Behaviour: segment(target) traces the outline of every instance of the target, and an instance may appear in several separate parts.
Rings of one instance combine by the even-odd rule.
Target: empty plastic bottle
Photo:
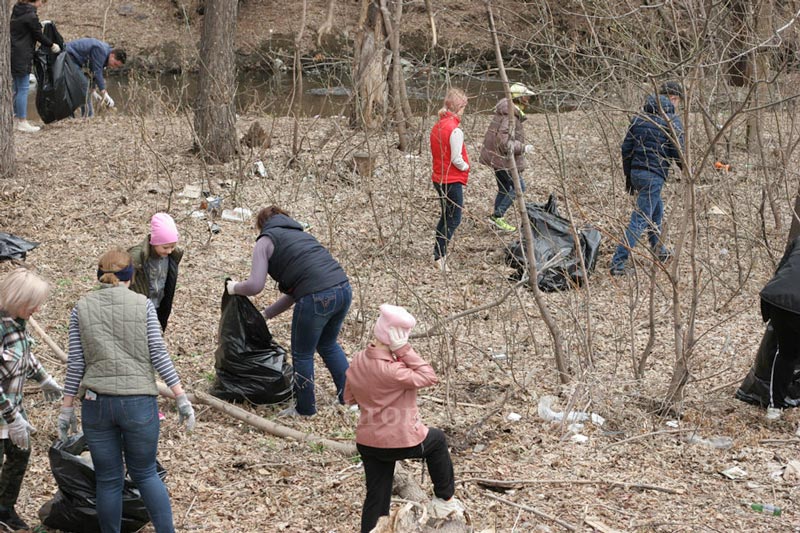
[[[755,511],[766,514],[776,516],[780,516],[782,511],[781,508],[770,504],[765,504],[751,503],[750,508]]]

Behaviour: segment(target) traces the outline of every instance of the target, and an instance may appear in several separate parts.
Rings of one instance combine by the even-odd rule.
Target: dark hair
[[[263,227],[266,222],[271,218],[276,215],[281,215],[290,216],[289,213],[277,206],[273,205],[268,207],[263,208],[258,212],[255,225],[256,229],[260,231]]]
[[[127,60],[127,54],[125,50],[121,48],[114,48],[111,53],[113,53],[115,58],[123,64],[125,64]]]
[[[660,86],[659,90],[659,94],[671,96],[677,96],[684,99],[684,94],[683,89],[680,83],[676,81],[666,81]]]

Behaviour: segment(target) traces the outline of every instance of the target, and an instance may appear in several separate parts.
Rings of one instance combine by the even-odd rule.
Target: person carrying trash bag
[[[11,530],[27,530],[28,526],[15,510],[15,506],[30,456],[30,434],[36,430],[27,420],[23,404],[23,388],[26,378],[32,378],[39,382],[46,401],[56,401],[62,397],[62,389],[47,372],[31,351],[32,341],[26,330],[26,322],[43,304],[50,290],[50,284],[26,268],[18,268],[7,275],[0,283],[0,341],[2,345],[2,359],[0,363],[0,413],[2,417],[0,424],[0,446],[2,465],[0,472],[0,523]]]
[[[13,106],[16,131],[31,133],[39,132],[40,128],[29,123],[27,119],[27,103],[29,91],[31,70],[36,42],[40,43],[41,47],[49,49],[54,55],[61,52],[60,46],[49,39],[42,31],[42,26],[38,18],[37,9],[43,5],[43,0],[18,0],[13,8],[10,23],[11,53],[10,51],[11,71],[13,83]]]
[[[489,218],[492,223],[501,230],[511,232],[516,231],[516,227],[508,223],[504,217],[516,197],[508,153],[511,121],[514,121],[513,155],[520,178],[520,185],[523,193],[526,188],[521,174],[526,167],[525,154],[533,153],[533,146],[525,141],[524,123],[526,119],[524,108],[530,103],[530,99],[535,93],[521,83],[513,83],[509,89],[512,100],[503,98],[495,106],[494,115],[485,135],[480,155],[480,162],[492,168],[495,174],[498,190],[494,203],[493,213]]]
[[[291,335],[291,348],[294,377],[293,389],[295,404],[279,412],[277,416],[313,416],[316,412],[314,372],[314,352],[318,351],[335,384],[338,402],[342,404],[348,360],[337,340],[352,300],[352,290],[346,273],[329,251],[312,235],[305,232],[302,225],[293,219],[280,207],[273,205],[258,211],[255,227],[259,233],[253,251],[250,275],[247,280],[238,283],[232,279],[225,282],[228,295],[254,296],[264,290],[267,274],[276,281],[282,296],[262,311],[267,321],[294,306]]]
[[[760,292],[761,310],[763,320],[772,326],[777,340],[777,349],[772,357],[769,385],[769,402],[767,413],[769,419],[780,418],[782,408],[797,404],[797,400],[791,398],[790,388],[795,378],[795,369],[800,361],[800,236],[790,243],[781,260],[773,277]]]
[[[121,527],[122,513],[122,494],[126,468],[139,489],[156,533],[174,533],[173,517],[168,492],[157,472],[156,459],[160,425],[157,400],[156,371],[175,395],[180,423],[185,423],[188,431],[194,428],[195,415],[166,349],[155,308],[149,299],[128,289],[135,270],[130,255],[123,250],[113,249],[99,257],[97,272],[100,287],[81,298],[71,312],[69,326],[69,349],[63,402],[57,421],[61,441],[77,430],[74,400],[81,389],[83,393],[81,404],[82,425],[96,474],[97,516],[102,533],[118,533]]]
[[[429,512],[435,518],[445,518],[452,515],[463,517],[464,507],[454,496],[455,485],[453,468],[445,435],[440,429],[427,427],[420,418],[416,400],[417,389],[435,385],[438,379],[432,366],[422,359],[408,342],[410,333],[416,323],[415,318],[402,307],[384,304],[379,307],[380,313],[374,327],[374,339],[363,351],[355,355],[347,372],[345,391],[345,403],[359,406],[360,414],[356,435],[357,448],[362,458],[366,480],[366,495],[362,510],[360,533],[368,533],[374,528],[380,517],[389,515],[393,480],[396,461],[411,458],[424,458],[433,484],[435,497],[430,501]]]

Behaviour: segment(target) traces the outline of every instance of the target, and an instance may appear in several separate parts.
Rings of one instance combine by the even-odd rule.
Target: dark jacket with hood
[[[524,170],[525,166],[524,148],[526,143],[523,123],[525,119],[524,113],[514,104],[504,98],[496,104],[495,113],[485,135],[480,155],[480,162],[496,170],[509,169],[508,154],[508,145],[510,129],[510,108],[512,109],[515,122],[514,127],[513,152],[518,171]]]
[[[347,276],[342,268],[326,248],[321,245],[313,235],[306,233],[298,222],[285,215],[273,215],[264,225],[258,238],[267,237],[273,242],[274,250],[268,262],[268,273],[278,284],[278,288],[282,293],[291,295],[295,301],[307,295],[327,289],[348,281]]]
[[[789,246],[779,264],[773,277],[764,287],[760,293],[762,317],[765,321],[769,320],[772,307],[779,308],[800,315],[800,237],[797,237]]]
[[[182,249],[176,247],[168,257],[168,271],[163,296],[156,311],[163,332],[165,331],[171,311],[177,281],[179,265],[183,255]],[[150,285],[146,265],[151,255],[150,235],[148,235],[143,242],[130,248],[128,252],[131,256],[135,274],[130,286],[130,289],[149,298],[150,294]]]
[[[18,77],[30,74],[36,41],[48,49],[54,43],[42,33],[42,27],[37,14],[36,8],[30,3],[17,3],[13,7],[10,24],[11,54],[11,76]]]
[[[682,123],[672,103],[666,95],[648,95],[641,113],[633,117],[621,147],[624,175],[630,179],[631,172],[646,171],[653,173],[666,180],[671,162],[674,161],[682,168],[681,154],[684,146],[684,132]],[[678,143],[674,143],[677,137]]]

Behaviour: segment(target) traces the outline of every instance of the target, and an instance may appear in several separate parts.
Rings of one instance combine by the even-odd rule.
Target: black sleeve
[[[35,13],[28,21],[27,25],[28,29],[33,36],[35,40],[39,42],[43,47],[48,48],[52,47],[53,42],[44,35],[42,31],[42,27],[38,17]]]

